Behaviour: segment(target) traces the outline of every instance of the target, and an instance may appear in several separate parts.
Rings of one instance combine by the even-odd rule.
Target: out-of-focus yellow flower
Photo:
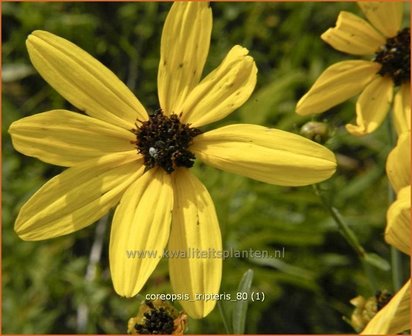
[[[362,331],[365,327],[376,314],[382,308],[388,303],[392,296],[388,291],[384,290],[385,291],[379,291],[373,296],[366,299],[362,296],[358,296],[352,299],[350,302],[355,308],[351,316],[350,322],[348,319],[348,321],[357,332]]]
[[[410,220],[411,198],[411,186],[409,185],[400,190],[397,194],[397,198],[395,202],[392,203],[387,212],[387,225],[385,231],[385,240],[390,244],[396,247],[403,252],[410,255],[410,228],[411,224]]]
[[[390,335],[399,333],[410,329],[411,325],[410,314],[410,304],[411,280],[409,279],[406,283],[395,295],[384,308],[377,313],[370,321],[362,333],[366,335]],[[388,213],[388,224],[385,233],[385,238],[388,243],[394,246],[403,252],[410,255],[411,243],[410,245],[411,230],[410,226],[411,220],[411,187],[407,186],[399,191],[397,200],[390,207]]]
[[[370,321],[362,332],[362,334],[371,335],[381,335],[396,334],[410,329],[410,279],[406,284],[400,289],[383,309],[379,310],[375,316]],[[390,207],[387,214],[387,226],[385,232],[385,240],[390,244],[394,246],[406,254],[410,255],[410,244],[411,202],[411,185],[405,187],[398,192],[397,199]]]
[[[411,149],[410,138],[410,130],[399,135],[397,144],[388,156],[386,167],[388,178],[393,188],[397,194],[397,199],[390,206],[387,213],[387,224],[385,232],[385,238],[388,243],[394,246],[406,254],[410,254],[410,226],[411,190],[410,180],[411,164],[411,160],[410,153]]]
[[[410,132],[408,131],[399,135],[397,146],[392,151],[388,157],[387,164],[387,174],[392,185],[397,194],[396,200],[392,203],[387,212],[387,225],[385,231],[385,240],[391,245],[410,256],[411,246],[411,196],[410,173]],[[385,307],[377,312],[367,325],[361,334],[381,335],[394,334],[402,332],[410,329],[410,279],[394,296]]]
[[[386,168],[388,178],[395,192],[397,192],[402,188],[410,184],[411,160],[411,151],[410,134],[410,130],[399,135],[396,146],[392,150],[389,154],[387,159]]]
[[[351,13],[344,11],[340,13],[335,27],[326,31],[321,37],[326,42],[339,51],[358,56],[373,56],[372,60],[350,60],[336,63],[324,71],[310,89],[299,101],[296,108],[298,114],[307,115],[325,112],[332,107],[360,93],[356,106],[356,123],[346,125],[347,130],[354,135],[364,135],[372,132],[381,125],[394,98],[394,116],[396,128],[400,131],[410,130],[410,28],[401,29],[403,3],[399,1],[375,2],[364,1],[358,3],[369,22]]]
[[[397,334],[410,329],[410,279],[396,294],[370,321],[361,334],[368,335],[390,335]]]

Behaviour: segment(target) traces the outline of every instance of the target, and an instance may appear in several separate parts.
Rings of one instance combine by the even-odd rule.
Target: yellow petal
[[[182,109],[182,122],[190,123],[195,127],[199,127],[221,119],[228,115],[243,104],[251,95],[256,85],[257,69],[253,58],[249,56],[247,49],[237,45],[232,48],[219,66],[199,83],[189,95]]]
[[[411,161],[411,152],[410,131],[401,134],[398,139],[397,144],[393,150],[389,153],[386,165],[386,169],[388,177],[394,190],[397,192],[402,188],[410,184]]]
[[[358,4],[361,9],[370,22],[382,33],[387,37],[392,37],[396,35],[399,31],[401,26],[403,13],[403,5],[402,1],[385,1],[381,2],[359,1]]]
[[[9,129],[11,136],[14,148],[23,154],[37,158],[45,162],[57,165],[69,167],[92,158],[100,157],[110,153],[132,151],[134,146],[131,143],[135,138],[134,134],[122,128],[110,124],[100,120],[76,113],[64,110],[53,110],[21,119],[12,123]]]
[[[296,108],[296,112],[301,115],[307,115],[324,112],[334,106],[337,105],[361,92],[365,87],[375,76],[381,66],[380,64],[373,62],[358,60],[346,61],[337,63],[327,68],[316,81],[311,88],[299,101]]]
[[[81,229],[93,223],[104,215],[117,204],[126,188],[143,172],[142,161],[137,161],[138,156],[131,153],[111,154],[101,158],[89,160],[68,169],[45,184],[24,204],[20,211],[15,224],[15,230],[19,237],[25,240],[42,240],[67,234]]]
[[[338,17],[335,28],[331,28],[321,35],[322,39],[336,49],[340,51],[354,55],[372,55],[377,51],[379,47],[385,44],[386,39],[379,33],[367,22],[361,18],[349,12],[341,11]]]
[[[186,169],[178,169],[175,174],[174,184],[175,192],[175,202],[174,206],[172,228],[168,247],[170,276],[172,285],[175,293],[189,294],[189,299],[180,302],[186,313],[193,318],[202,318],[209,314],[216,304],[216,300],[212,299],[196,298],[196,294],[208,295],[210,297],[219,293],[222,269],[222,260],[218,255],[222,250],[221,234],[213,202],[207,190],[198,179]]]
[[[368,335],[391,335],[398,334],[411,328],[410,323],[410,279],[389,302],[386,306],[381,309],[371,320],[361,334]]]
[[[357,116],[356,120],[356,124],[347,124],[346,127],[347,131],[353,135],[360,136],[371,133],[377,129],[382,123],[385,118],[391,104],[393,96],[393,81],[388,77],[382,77],[378,75],[365,89],[359,97],[356,106],[356,112]]]
[[[406,131],[410,131],[411,121],[411,106],[410,83],[403,83],[397,92],[394,99],[394,124],[398,135]]]
[[[115,290],[120,296],[132,297],[139,292],[161,259],[169,237],[171,218],[173,207],[173,190],[170,176],[160,169],[151,169],[136,181],[124,194],[115,212],[112,225],[110,240],[109,255],[111,275]]]
[[[44,31],[34,31],[28,38],[26,42],[31,62],[45,80],[68,101],[82,111],[93,117],[103,120],[114,125],[129,129],[133,128],[136,119],[144,120],[148,118],[145,109],[128,88],[111,71],[85,51],[65,39]]]
[[[387,224],[385,232],[385,240],[390,244],[394,246],[406,254],[410,255],[410,241],[411,237],[410,233],[411,213],[411,186],[409,185],[400,190],[397,196],[397,200],[389,207],[387,214]]]
[[[328,178],[335,172],[336,164],[334,154],[325,147],[295,134],[265,127],[245,124],[246,125],[232,125],[216,129],[200,135],[195,138],[191,149],[199,159],[212,166],[230,172],[245,176],[261,181],[273,184],[287,186],[301,186],[319,182]]]
[[[196,2],[182,1],[174,3],[166,19],[162,33],[161,44],[161,51],[158,75],[158,90],[160,105],[165,114],[180,113],[181,105],[188,94],[199,82],[208,53],[212,26],[212,12],[207,2]]]

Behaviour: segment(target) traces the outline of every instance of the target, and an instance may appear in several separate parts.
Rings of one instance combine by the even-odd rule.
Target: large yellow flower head
[[[63,110],[55,110],[24,118],[13,123],[9,129],[15,149],[48,163],[69,167],[66,171],[53,178],[34,194],[21,209],[15,224],[15,231],[23,240],[40,240],[68,234],[91,224],[116,207],[111,230],[109,253],[111,275],[116,293],[130,298],[139,292],[159,262],[165,249],[169,252],[170,279],[175,293],[183,295],[180,302],[189,315],[195,318],[205,317],[215,306],[216,300],[196,300],[195,294],[219,294],[223,260],[217,256],[183,257],[179,253],[187,253],[194,249],[205,251],[221,251],[222,247],[220,230],[212,199],[204,186],[189,170],[196,158],[211,166],[269,183],[286,186],[300,186],[319,182],[331,176],[336,168],[335,156],[327,148],[297,135],[256,125],[231,125],[203,133],[199,128],[225,117],[244,103],[254,91],[257,71],[253,58],[248,55],[248,49],[235,45],[217,68],[201,80],[201,75],[208,53],[212,27],[212,11],[206,2],[175,2],[169,12],[162,33],[158,81],[159,111],[149,115],[136,97],[112,72],[87,53],[67,40],[44,31],[35,31],[27,38],[27,46],[32,63],[45,80],[72,104],[86,114],[81,114]],[[171,257],[176,252],[180,257]]]
[[[336,105],[360,93],[356,106],[356,123],[346,125],[347,130],[354,135],[363,135],[373,132],[380,126],[393,102],[395,123],[399,133],[410,128],[410,28],[401,29],[403,9],[403,3],[399,1],[373,2],[364,1],[358,3],[369,22],[353,14],[344,11],[340,13],[335,27],[326,31],[321,37],[326,42],[339,51],[358,56],[372,56],[372,60],[352,60],[339,62],[331,66],[324,71],[311,88],[299,101],[296,108],[297,114],[306,115],[324,112]]]

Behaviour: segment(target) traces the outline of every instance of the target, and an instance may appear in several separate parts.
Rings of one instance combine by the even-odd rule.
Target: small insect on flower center
[[[374,61],[382,64],[382,67],[378,73],[383,76],[388,75],[393,79],[395,85],[401,85],[402,83],[410,81],[410,28],[405,28],[392,38],[388,38],[386,44],[379,49],[375,55]]]
[[[133,141],[139,153],[143,155],[146,168],[148,170],[157,166],[163,168],[166,172],[170,174],[178,167],[184,167],[189,168],[194,165],[195,155],[187,149],[192,143],[193,138],[201,133],[200,129],[190,127],[190,124],[185,124],[181,123],[179,116],[175,114],[168,116],[164,115],[162,111],[158,110],[153,114],[149,116],[149,120],[143,122],[131,131],[136,135],[136,141]]]

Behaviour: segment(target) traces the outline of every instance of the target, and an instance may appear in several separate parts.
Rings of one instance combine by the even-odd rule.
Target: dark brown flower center
[[[176,167],[184,167],[189,168],[194,165],[195,155],[188,150],[193,138],[202,133],[199,129],[190,127],[190,124],[182,124],[178,115],[174,114],[166,117],[161,110],[157,110],[154,114],[150,115],[148,121],[142,122],[140,126],[136,126],[132,131],[136,136],[136,140],[134,142],[139,153],[143,155],[146,168],[148,170],[156,166],[162,167],[168,174],[172,173]]]
[[[150,307],[149,311],[144,313],[144,319],[142,324],[136,324],[135,328],[138,334],[152,334],[169,335],[173,333],[174,329],[174,319],[163,307],[157,308],[149,301],[145,303]]]
[[[377,311],[379,311],[390,301],[393,296],[391,293],[385,290],[382,291],[378,290],[375,295],[377,306]]]
[[[387,75],[391,76],[394,81],[395,85],[400,85],[405,82],[410,82],[410,28],[405,28],[394,37],[388,38],[386,44],[379,49],[375,55],[374,61],[382,64],[382,67],[378,73],[383,76]]]

